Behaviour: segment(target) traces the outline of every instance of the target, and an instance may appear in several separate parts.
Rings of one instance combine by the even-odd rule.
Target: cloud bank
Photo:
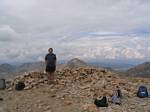
[[[121,59],[134,59],[146,61],[146,60],[150,60],[150,34],[149,30],[150,26],[150,14],[149,16],[150,8],[150,0],[84,0],[37,0],[12,0],[1,0],[0,7],[0,52],[0,62],[17,62],[34,61],[43,60],[48,48],[53,47],[57,55],[59,60],[65,60],[70,59],[76,57],[86,60]]]

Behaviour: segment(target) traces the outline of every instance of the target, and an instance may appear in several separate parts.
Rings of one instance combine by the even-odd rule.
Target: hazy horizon
[[[89,65],[100,67],[104,67],[114,69],[112,70],[117,70],[121,71],[120,70],[122,71],[127,70],[136,66],[140,64],[142,64],[146,61],[142,62],[144,61],[129,60],[93,60],[89,61],[85,60],[80,60],[83,61]],[[27,62],[23,62],[7,63],[0,63],[0,65],[4,64],[8,64],[13,66],[16,67],[14,66],[19,66],[31,64],[35,64],[40,62],[42,61],[29,61]],[[71,60],[59,60],[58,59],[57,64],[63,64],[68,62],[69,61]],[[44,63],[44,59],[42,62]],[[73,59],[75,59],[74,57]],[[149,62],[148,60],[147,62]]]

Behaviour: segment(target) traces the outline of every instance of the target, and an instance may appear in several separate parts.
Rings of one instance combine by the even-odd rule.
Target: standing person
[[[49,83],[54,82],[54,73],[56,69],[56,56],[53,52],[53,48],[49,48],[48,51],[49,53],[45,56],[46,70],[48,76],[48,80],[51,82]]]

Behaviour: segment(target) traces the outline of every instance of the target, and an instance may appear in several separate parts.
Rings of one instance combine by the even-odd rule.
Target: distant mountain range
[[[66,63],[66,67],[73,68],[81,67],[85,67],[90,66],[88,64],[83,61],[79,60],[81,59],[75,58],[71,60]]]
[[[26,63],[16,66],[8,64],[1,64],[0,67],[0,78],[4,78],[11,77],[15,75],[17,75],[25,72],[38,71],[44,71],[45,69],[45,63],[43,62],[34,62],[32,63]],[[71,69],[79,67],[87,67],[91,66],[89,65],[83,61],[82,61],[77,58],[75,58],[71,60],[66,63],[62,64],[57,64],[57,69],[69,68]]]
[[[8,63],[2,64],[0,66],[0,78],[4,78],[11,77],[15,75],[17,75],[25,72],[34,71],[40,71],[44,70],[44,63],[42,62],[36,62],[32,63],[25,63],[21,65],[16,66],[14,65],[6,64]]]
[[[129,75],[143,77],[149,77],[150,79],[150,62],[145,62],[145,63],[138,65],[128,70]]]
[[[12,76],[17,75],[24,73],[24,72],[39,71],[44,71],[45,69],[45,63],[43,62],[34,62],[30,63],[25,63],[17,66],[8,64],[1,64],[0,67],[0,78],[14,77]],[[77,58],[75,58],[63,64],[57,64],[57,69],[60,69],[67,68],[71,69],[79,67],[95,67],[104,69],[102,68],[108,68],[106,69],[112,70],[111,68],[107,67],[102,64],[88,64],[81,60]],[[132,68],[127,70],[125,73],[131,76],[149,77],[150,77],[150,62],[146,62],[146,63],[141,64],[137,66],[133,67]]]
[[[5,64],[1,64],[0,67],[0,76],[3,76],[9,74],[13,74],[11,73],[16,72],[16,67],[6,63]]]
[[[144,61],[130,60],[120,60],[122,59],[118,60],[113,60],[109,59],[105,60],[107,59],[103,60],[98,60],[90,62],[92,65],[101,66],[110,68],[114,70],[115,70],[119,71],[117,70],[122,71],[122,70],[125,71],[143,62]]]

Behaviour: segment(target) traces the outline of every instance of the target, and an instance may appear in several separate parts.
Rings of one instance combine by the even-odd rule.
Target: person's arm
[[[48,62],[46,59],[45,62],[46,66]]]
[[[57,63],[57,59],[55,54],[55,66]]]
[[[47,54],[45,57],[45,63],[47,66],[48,61],[47,60]]]

